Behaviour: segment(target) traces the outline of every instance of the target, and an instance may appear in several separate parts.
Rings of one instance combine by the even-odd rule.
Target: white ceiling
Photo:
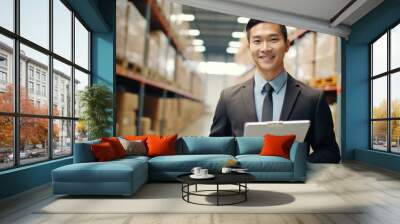
[[[346,37],[350,34],[351,26],[363,16],[384,1],[382,0],[250,0],[246,1],[240,0],[171,0],[182,4],[218,12],[264,20],[291,26],[339,36]],[[338,15],[338,13],[349,4],[348,8]]]

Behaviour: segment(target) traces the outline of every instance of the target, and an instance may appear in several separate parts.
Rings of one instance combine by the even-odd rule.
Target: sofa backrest
[[[91,150],[91,145],[94,144],[99,144],[100,142],[100,140],[92,140],[94,141],[90,141],[79,143],[75,143],[74,148],[73,159],[73,163],[77,163],[94,162],[96,161],[94,155]]]
[[[264,140],[264,138],[262,137],[236,137],[236,143],[237,141],[236,148],[236,155],[251,154],[259,154],[263,146]]]
[[[183,137],[179,138],[177,145],[177,154],[187,154],[191,155],[198,154],[220,154],[235,155],[235,141],[234,137],[205,137],[197,136],[195,137]]]

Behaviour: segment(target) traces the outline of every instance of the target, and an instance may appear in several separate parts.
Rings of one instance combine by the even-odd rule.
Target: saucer
[[[197,179],[210,179],[215,177],[215,176],[211,174],[203,175],[196,175],[192,174],[191,176],[190,174],[190,178]]]

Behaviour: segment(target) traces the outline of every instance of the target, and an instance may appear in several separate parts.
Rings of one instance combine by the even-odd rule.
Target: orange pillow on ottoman
[[[172,135],[174,136],[148,136],[146,142],[147,142],[148,152],[148,156],[155,157],[153,156],[170,155],[175,155],[176,153],[176,145],[177,135]]]
[[[112,160],[117,158],[117,157],[113,148],[111,144],[107,142],[103,142],[98,144],[93,144],[91,145],[91,149],[96,159],[96,160],[101,162],[103,161],[107,161]]]
[[[279,136],[269,135],[265,135],[264,138],[264,144],[262,149],[260,153],[260,155],[265,156],[278,156],[283,157],[287,159],[290,159],[290,149],[296,137],[295,135]]]
[[[103,137],[101,140],[101,142],[106,142],[110,143],[110,144],[114,150],[115,154],[116,154],[117,158],[125,157],[126,155],[126,150],[125,150],[117,137],[107,137],[109,138]]]

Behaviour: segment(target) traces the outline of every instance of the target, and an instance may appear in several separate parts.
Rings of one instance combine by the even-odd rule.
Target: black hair
[[[247,24],[245,29],[247,34],[247,38],[249,42],[250,40],[250,32],[251,28],[260,23],[268,23],[270,22],[253,19],[250,19]],[[281,24],[278,24],[280,27],[281,32],[284,38],[285,43],[288,39],[288,36],[286,26]]]

